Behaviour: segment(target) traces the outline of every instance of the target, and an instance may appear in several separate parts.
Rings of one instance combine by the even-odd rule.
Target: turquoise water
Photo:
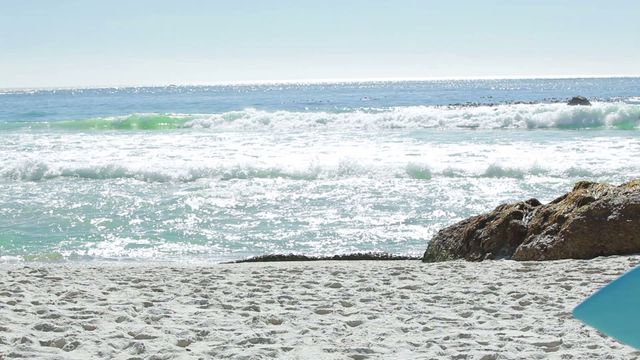
[[[614,79],[506,80],[321,84],[280,84],[234,86],[47,90],[8,90],[0,92],[0,254],[2,261],[116,259],[221,261],[268,253],[336,254],[357,251],[382,251],[419,256],[437,229],[505,202],[534,197],[546,202],[570,189],[575,180],[592,180],[619,183],[640,176],[640,78]],[[593,99],[592,107],[568,107],[562,101],[578,93]]]

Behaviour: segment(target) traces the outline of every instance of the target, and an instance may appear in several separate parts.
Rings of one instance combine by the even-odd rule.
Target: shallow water
[[[502,202],[536,197],[546,202],[569,190],[576,180],[590,180],[620,183],[640,176],[640,79],[503,80],[238,86],[6,91],[0,94],[0,250],[2,259],[193,259],[218,261],[275,252],[293,252],[322,255],[359,251],[381,251],[418,256],[438,229],[468,216],[490,209]],[[592,107],[570,107],[555,101],[579,94],[597,99]]]

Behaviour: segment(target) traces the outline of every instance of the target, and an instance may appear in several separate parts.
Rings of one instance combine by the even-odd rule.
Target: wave
[[[28,161],[0,169],[0,178],[24,181],[38,181],[59,178],[73,178],[95,180],[122,179],[131,179],[148,182],[189,182],[205,178],[209,178],[222,180],[268,178],[283,178],[305,180],[314,180],[320,175],[320,170],[312,168],[300,171],[283,169],[275,167],[233,166],[229,167],[189,168],[181,170],[171,169],[155,169],[135,168],[113,164],[82,167],[77,167],[53,164],[37,161]],[[340,176],[342,171],[338,171],[334,176]]]
[[[87,131],[92,130],[159,130],[182,129],[246,130],[280,129],[284,130],[307,129],[409,129],[432,128],[493,129],[581,129],[596,128],[619,129],[637,129],[640,125],[640,105],[620,102],[614,103],[595,103],[591,106],[570,106],[558,103],[463,106],[412,106],[381,109],[377,108],[368,108],[330,112],[322,111],[312,112],[272,111],[248,109],[217,114],[134,114],[125,116],[63,121],[41,122],[12,122],[0,124],[0,128],[10,129],[21,128],[43,128]]]
[[[82,130],[153,130],[174,129],[183,128],[189,119],[188,117],[174,115],[152,114],[135,114],[127,116],[121,117],[100,118],[84,120],[61,121],[48,123],[49,127],[56,128]]]
[[[129,179],[148,182],[190,182],[202,179],[210,179],[222,181],[282,178],[292,180],[304,180],[362,178],[404,178],[423,181],[428,181],[442,177],[449,178],[500,178],[521,179],[540,176],[567,178],[589,178],[614,175],[615,170],[584,168],[574,166],[564,169],[555,169],[545,168],[536,164],[528,168],[523,168],[494,164],[474,169],[451,168],[435,169],[427,164],[410,163],[381,166],[360,163],[350,160],[344,160],[332,166],[320,166],[312,164],[306,167],[298,168],[283,166],[257,166],[245,164],[211,167],[197,167],[181,169],[171,168],[159,168],[155,169],[130,167],[112,164],[87,166],[75,166],[71,164],[50,164],[40,161],[25,161],[8,166],[0,167],[0,179],[19,181],[41,181],[62,178],[70,178],[92,180]]]
[[[405,170],[406,173],[410,178],[427,180],[432,178],[433,174],[431,169],[428,165],[420,164],[410,163],[406,165]]]
[[[498,165],[492,164],[483,172],[483,177],[496,178],[511,178],[522,179],[526,174],[526,170],[520,169],[519,168],[503,167]]]

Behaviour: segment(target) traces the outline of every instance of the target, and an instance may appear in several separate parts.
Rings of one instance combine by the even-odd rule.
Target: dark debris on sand
[[[420,260],[422,257],[415,256],[397,255],[385,253],[368,253],[356,253],[328,256],[311,256],[295,254],[272,254],[257,256],[230,262],[229,263],[265,262],[301,261],[325,261],[332,260],[330,261],[353,260]]]

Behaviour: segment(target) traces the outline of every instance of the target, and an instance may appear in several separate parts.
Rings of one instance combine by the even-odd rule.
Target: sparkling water
[[[441,228],[466,217],[492,209],[500,203],[536,197],[545,203],[569,190],[578,179],[620,183],[640,176],[640,78],[551,79],[240,85],[190,87],[18,90],[0,90],[0,257],[1,261],[123,259],[221,261],[269,253],[296,253],[326,255],[363,251],[383,251],[398,254],[421,255],[431,237]],[[592,106],[567,106],[565,101],[576,94],[592,98]]]

